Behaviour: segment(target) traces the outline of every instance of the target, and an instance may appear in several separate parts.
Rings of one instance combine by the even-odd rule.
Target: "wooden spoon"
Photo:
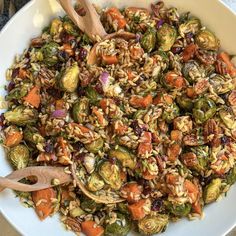
[[[34,166],[36,167],[29,167],[19,170],[14,171],[9,175],[5,177],[0,177],[0,192],[4,190],[5,188],[9,188],[15,190],[26,192],[36,191],[67,183],[72,182],[73,180],[70,174],[65,173],[64,169],[65,168],[61,167]],[[98,196],[88,191],[82,182],[76,174],[76,167],[74,164],[72,167],[72,173],[74,180],[75,178],[76,183],[83,193],[88,197],[99,203],[112,204],[124,201],[125,200],[116,196]],[[37,182],[31,185],[20,183],[18,181],[30,176],[34,176],[37,177]]]
[[[77,14],[72,5],[70,0],[59,0],[60,4],[71,19],[78,27],[90,37],[93,41],[97,41],[97,36],[104,40],[114,38],[122,38],[126,40],[135,39],[136,35],[132,33],[123,31],[119,31],[111,34],[107,34],[100,20],[100,18],[96,11],[94,7],[89,0],[78,0],[78,1],[85,10],[86,11],[86,15],[82,17]],[[90,65],[97,64],[97,60],[96,49],[99,44],[100,43],[96,43],[93,47],[89,53],[87,63]]]

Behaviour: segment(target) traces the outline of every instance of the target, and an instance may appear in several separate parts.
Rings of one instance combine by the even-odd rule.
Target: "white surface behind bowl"
[[[6,69],[12,64],[14,56],[21,53],[28,46],[30,39],[40,34],[44,26],[47,26],[52,18],[61,13],[61,9],[55,0],[33,0],[19,12],[16,15],[3,30],[0,35],[0,79],[1,83],[0,90],[0,99],[4,98],[5,92],[3,87],[6,83],[5,78]],[[236,224],[236,206],[235,202],[236,196],[236,187],[232,187],[227,196],[217,203],[212,204],[204,209],[205,215],[203,220],[190,221],[184,220],[170,225],[165,233],[161,234],[164,236],[171,236],[175,235],[182,236],[206,236],[210,235],[215,236],[220,236],[225,234]],[[221,41],[222,47],[231,53],[236,53],[236,45],[235,41],[236,31],[236,16],[217,0],[164,0],[167,5],[176,7],[181,11],[189,11],[193,14],[201,19],[204,24],[214,31]],[[21,206],[18,200],[11,191],[7,190],[0,194],[0,210],[5,216],[18,230],[22,235],[29,236],[39,236],[44,235],[61,236],[74,235],[71,233],[63,230],[57,216],[48,219],[43,222],[40,222],[33,209],[28,209]],[[108,4],[120,7],[127,6],[142,6],[147,7],[153,1],[147,0],[131,0],[127,1],[113,0]],[[5,158],[5,154],[2,148],[0,150],[0,177],[9,173],[11,169]],[[106,6],[107,1],[103,0],[94,1],[97,5]]]

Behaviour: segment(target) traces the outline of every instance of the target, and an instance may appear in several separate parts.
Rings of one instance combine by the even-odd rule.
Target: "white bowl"
[[[7,68],[11,65],[16,54],[20,54],[28,46],[30,39],[40,34],[44,26],[47,26],[52,18],[58,15],[64,14],[58,4],[55,0],[33,0],[17,13],[1,32],[0,37],[0,79],[1,83],[0,92],[0,106],[5,96],[4,85],[6,84],[5,75]],[[217,203],[211,204],[204,209],[205,216],[203,220],[198,220],[192,221],[182,220],[176,223],[170,224],[166,232],[161,235],[165,236],[177,235],[182,236],[209,236],[207,235],[217,236],[224,235],[232,229],[236,223],[236,206],[235,202],[236,196],[236,186],[232,187],[227,196]],[[236,45],[235,41],[236,29],[236,17],[224,4],[217,0],[165,0],[165,3],[170,6],[175,6],[181,11],[189,11],[193,14],[201,19],[204,24],[214,31],[221,41],[222,47],[230,53],[236,54]],[[64,230],[57,216],[48,219],[42,222],[40,222],[33,209],[24,208],[15,197],[13,191],[6,190],[0,194],[0,209],[3,214],[20,233],[25,236],[39,236],[43,235],[58,236],[74,235],[72,233]],[[100,6],[113,5],[120,7],[129,6],[139,6],[148,7],[153,0],[130,0],[126,1],[116,0],[111,1],[101,0],[93,0]],[[0,176],[5,176],[12,170],[6,160],[4,150],[0,147]]]

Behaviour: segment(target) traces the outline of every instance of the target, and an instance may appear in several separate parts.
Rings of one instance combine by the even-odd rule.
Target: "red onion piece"
[[[105,72],[103,72],[100,77],[99,79],[102,84],[103,88],[106,88],[109,84],[109,73]]]
[[[52,114],[51,116],[54,118],[64,118],[66,115],[66,111],[63,109],[59,109],[61,110],[55,110]]]

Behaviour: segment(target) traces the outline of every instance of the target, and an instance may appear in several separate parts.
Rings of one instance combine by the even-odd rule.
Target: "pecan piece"
[[[228,97],[228,101],[231,106],[236,106],[236,90],[233,90]]]
[[[213,65],[216,61],[217,57],[217,53],[213,51],[199,49],[199,50],[196,51],[196,56],[199,60],[201,62],[206,65]]]
[[[206,142],[210,142],[211,146],[216,147],[218,147],[220,145],[221,141],[219,135],[220,135],[219,128],[217,125],[217,124],[214,119],[210,119],[205,123],[204,128],[204,132],[203,130],[204,137],[206,141]]]
[[[77,232],[81,232],[81,228],[80,223],[79,221],[71,217],[67,217],[67,218],[64,222],[65,225],[69,227],[72,231]]]
[[[197,157],[195,153],[191,152],[187,152],[189,153],[184,153],[181,158],[182,158],[183,163],[188,167],[193,167],[197,165],[198,163]]]
[[[189,146],[197,146],[202,145],[206,143],[206,141],[205,141],[203,136],[200,136],[194,133],[190,134],[189,134],[184,137],[183,141],[184,145]]]
[[[216,66],[215,64],[216,70],[216,72],[222,75],[226,75],[228,72],[227,66],[223,61],[219,60],[217,61],[216,62]]]
[[[194,90],[197,95],[204,93],[209,87],[209,83],[207,79],[200,79],[194,86]]]
[[[37,38],[33,38],[31,41],[31,46],[34,47],[39,48],[37,47],[42,47],[44,45],[45,41],[42,37],[35,37]]]

